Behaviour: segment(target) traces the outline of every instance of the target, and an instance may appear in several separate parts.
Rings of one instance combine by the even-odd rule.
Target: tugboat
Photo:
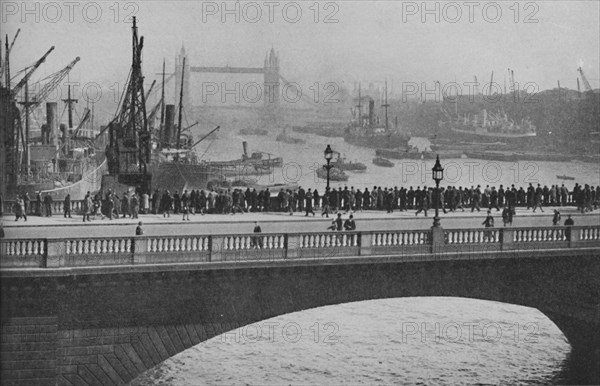
[[[329,177],[330,181],[346,181],[350,178],[343,171],[334,167],[334,168],[330,169],[330,173]],[[327,171],[324,169],[317,169],[316,173],[319,178],[323,179],[327,179]]]
[[[340,170],[345,171],[366,171],[367,167],[365,164],[358,162],[349,162],[343,157],[342,157],[340,153],[334,151],[338,156],[336,160],[337,161],[332,162],[335,166],[337,168]]]
[[[382,157],[375,157],[372,162],[375,164],[375,165],[383,167],[393,167],[394,165],[394,163]]]
[[[243,153],[241,159],[226,161],[215,161],[206,163],[210,166],[221,167],[252,166],[261,169],[269,169],[275,167],[281,167],[283,164],[283,157],[275,157],[271,158],[272,154],[263,152],[254,152],[248,157],[248,145],[246,141],[243,141]],[[269,158],[263,158],[263,155],[267,155]]]

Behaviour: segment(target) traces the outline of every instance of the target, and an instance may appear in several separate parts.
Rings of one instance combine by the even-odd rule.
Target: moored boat
[[[564,175],[558,175],[556,176],[558,179],[565,180],[575,180],[575,177]]]
[[[385,167],[393,167],[394,165],[394,163],[382,157],[377,157],[373,159],[373,163],[378,166]]]

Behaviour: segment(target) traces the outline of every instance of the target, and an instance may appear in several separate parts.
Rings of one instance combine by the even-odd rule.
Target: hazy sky
[[[425,6],[434,13],[423,14],[423,2],[379,1],[356,1],[240,2],[238,12],[224,14],[222,2],[178,1],[108,2],[27,2],[29,14],[23,8],[24,3],[2,0],[2,38],[7,32],[10,40],[19,27],[21,32],[11,56],[12,73],[36,60],[53,44],[57,47],[37,75],[47,75],[63,67],[76,56],[82,57],[69,78],[81,82],[95,81],[104,85],[114,82],[124,82],[131,62],[131,24],[123,20],[133,12],[138,18],[139,33],[145,37],[144,71],[149,83],[161,69],[163,56],[167,61],[167,71],[172,71],[175,54],[184,43],[192,65],[262,66],[266,51],[272,47],[279,51],[282,75],[291,81],[307,82],[344,81],[351,85],[355,80],[370,81],[389,79],[398,90],[400,82],[471,81],[476,74],[480,82],[488,80],[493,69],[496,81],[501,82],[507,68],[514,69],[517,82],[536,82],[541,89],[555,88],[558,79],[564,87],[575,88],[579,61],[583,60],[583,67],[593,88],[599,87],[600,27],[600,1],[477,2],[465,3],[426,2]],[[227,2],[228,9],[235,9],[235,3]]]

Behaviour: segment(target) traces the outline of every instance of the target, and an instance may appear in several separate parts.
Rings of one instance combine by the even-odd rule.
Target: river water
[[[132,385],[265,384],[371,384],[375,383],[430,384],[527,384],[572,383],[569,358],[570,347],[561,331],[547,318],[535,309],[499,303],[455,298],[404,298],[353,303],[319,308],[286,315],[243,328],[200,344],[177,355],[136,379]],[[431,174],[432,160],[394,160],[395,168],[373,166],[374,150],[347,145],[342,138],[327,138],[290,132],[287,134],[307,140],[306,145],[293,145],[276,142],[273,137],[241,136],[231,133],[219,133],[220,140],[202,143],[197,150],[202,159],[223,160],[239,158],[242,152],[242,141],[247,140],[251,151],[265,151],[284,158],[285,166],[269,175],[241,177],[259,184],[292,183],[324,192],[325,181],[316,178],[314,170],[324,164],[323,151],[327,143],[351,160],[365,163],[369,169],[364,173],[348,173],[351,179],[346,183],[332,183],[333,187],[348,185],[357,188],[432,185]],[[600,166],[588,163],[516,162],[512,163],[464,159],[441,160],[446,169],[443,185],[493,185],[564,184],[571,190],[575,182],[558,180],[557,175],[574,176],[579,183],[600,184]],[[428,145],[426,139],[412,139],[412,143],[422,148]]]
[[[475,384],[526,384],[539,385],[571,382],[564,375],[568,370],[567,360],[570,347],[561,331],[548,319],[535,309],[501,303],[458,298],[404,298],[367,301],[318,308],[285,315],[248,326],[204,342],[173,357],[133,381],[132,385],[155,385],[162,384],[185,385],[214,384],[220,385],[243,384],[255,385],[312,384]]]
[[[242,141],[248,141],[249,152],[262,151],[283,157],[285,166],[260,176],[249,175],[245,169],[239,170],[239,179],[263,185],[278,183],[291,183],[323,192],[326,184],[325,180],[317,178],[315,171],[325,163],[323,152],[327,144],[345,156],[348,161],[356,161],[364,163],[368,168],[366,172],[346,172],[349,176],[348,182],[331,182],[332,187],[352,186],[362,189],[375,186],[390,187],[435,185],[430,174],[435,160],[390,160],[396,164],[392,169],[373,165],[372,160],[375,156],[375,149],[364,148],[348,144],[341,138],[329,138],[289,131],[288,135],[305,139],[307,144],[297,145],[276,142],[273,136],[243,136],[230,132],[220,133],[220,139],[213,141],[207,140],[200,144],[196,150],[202,159],[216,161],[239,159],[242,153]],[[591,184],[595,186],[600,184],[600,166],[592,163],[576,162],[540,162],[528,161],[500,162],[461,158],[463,159],[442,159],[441,163],[445,168],[444,179],[440,186],[453,185],[458,186],[487,185],[522,186],[527,187],[529,183],[545,185],[564,184],[571,190],[576,182]],[[422,149],[430,145],[426,138],[413,138],[410,143]],[[558,180],[557,175],[565,175],[575,177],[574,181]]]

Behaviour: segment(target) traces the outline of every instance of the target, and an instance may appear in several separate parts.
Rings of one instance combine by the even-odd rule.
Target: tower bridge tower
[[[272,47],[270,51],[265,57],[264,66],[264,105],[267,118],[275,118],[278,113],[280,103],[280,73],[279,60],[278,56]]]

